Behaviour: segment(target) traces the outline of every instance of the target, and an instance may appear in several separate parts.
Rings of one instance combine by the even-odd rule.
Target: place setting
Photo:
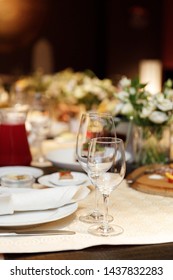
[[[102,238],[123,234],[123,227],[116,225],[109,225],[108,217],[108,213],[102,214],[102,218],[95,216],[95,221],[90,222],[82,220],[80,212],[83,209],[86,214],[89,209],[89,205],[93,204],[95,191],[90,193],[88,186],[89,182],[96,186],[97,179],[98,187],[102,194],[108,196],[123,180],[125,173],[125,157],[122,140],[112,137],[102,138],[97,138],[91,139],[88,149],[88,174],[76,172],[56,172],[48,175],[38,177],[38,183],[43,184],[42,179],[47,176],[48,181],[53,185],[49,186],[45,183],[46,188],[41,189],[21,188],[5,188],[1,187],[0,204],[0,237],[10,237],[21,238],[16,241],[19,245],[24,243],[24,238],[32,236],[32,241],[37,240],[38,245],[33,249],[32,242],[30,242],[31,248],[26,250],[38,250],[44,239],[34,239],[42,234],[46,238],[47,242],[54,244],[54,248],[58,246],[60,251],[64,245],[64,248],[75,248],[89,246],[98,242],[104,242],[91,237],[98,236]],[[75,214],[69,225],[67,222],[65,227],[61,227],[61,220]],[[113,165],[115,153],[118,153],[117,160],[120,164],[120,169],[117,170],[118,165]],[[61,238],[61,244],[55,244],[55,240],[52,236]],[[58,185],[60,180],[64,181],[62,185]],[[120,144],[121,148],[115,147]],[[97,151],[97,144],[99,147],[99,151]],[[4,232],[8,227],[10,230]],[[61,231],[56,234],[57,229]],[[66,183],[69,179],[69,184]],[[112,216],[111,220],[115,219]],[[53,249],[49,248],[50,252]],[[100,147],[102,152],[100,154]],[[32,230],[30,226],[34,227]],[[44,228],[44,235],[42,231]],[[52,222],[54,225],[52,228]]]
[[[9,166],[7,167],[0,167],[0,180],[1,184],[0,189],[0,228],[17,227],[23,227],[42,224],[61,219],[70,215],[76,211],[78,207],[78,202],[86,197],[90,191],[87,187],[86,183],[84,187],[80,183],[84,182],[88,178],[74,175],[74,182],[67,184],[67,177],[61,185],[62,187],[55,188],[56,179],[53,176],[54,186],[52,183],[51,188],[45,181],[41,185],[38,180],[43,177],[43,172],[41,169],[37,168],[21,166]],[[58,174],[57,176],[57,183],[58,181]]]
[[[90,154],[89,149],[93,139],[96,138],[89,138],[88,146],[81,155],[81,139],[78,138],[76,145],[76,157],[79,163],[82,167],[83,172],[65,170],[44,175],[41,169],[37,168],[16,166],[12,167],[2,167],[0,170],[1,177],[0,198],[0,228],[13,227],[13,228],[17,227],[39,225],[59,220],[72,214],[78,210],[78,203],[88,197],[91,191],[90,185],[96,186],[95,176],[101,183],[101,190],[103,184],[102,180],[108,180],[107,186],[111,184],[111,188],[110,193],[123,180],[125,173],[125,153],[123,149],[124,158],[119,153],[119,161],[123,160],[121,164],[123,172],[120,177],[121,179],[112,184],[113,178],[105,175],[110,168],[111,168],[116,151],[115,146],[119,144],[115,142],[116,137],[102,137],[100,138],[103,152],[98,154],[95,157],[101,161],[103,156],[103,162],[95,165],[94,162],[90,165],[86,161]],[[106,118],[106,122],[110,119],[109,132],[114,134],[114,124],[111,116],[103,114],[97,119],[97,114],[91,114],[91,122],[95,131],[95,129],[97,124],[93,122],[99,121],[102,125]],[[80,217],[79,221],[90,223],[98,222],[102,223],[103,219],[103,213],[100,218],[90,213],[90,217],[94,217],[94,221],[88,221]],[[30,185],[26,184],[29,174],[32,179]],[[106,236],[110,234],[101,233],[102,236]],[[4,185],[4,176],[6,179],[6,185]],[[97,193],[97,187],[93,193]],[[104,179],[100,176],[104,174]],[[104,127],[107,134],[108,130]],[[101,142],[104,138],[104,143]]]

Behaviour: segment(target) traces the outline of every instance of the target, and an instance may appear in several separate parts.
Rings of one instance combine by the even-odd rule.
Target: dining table
[[[121,187],[121,185],[111,194],[110,203],[110,213],[113,207],[114,220],[123,227],[124,231],[122,235],[110,237],[99,237],[93,236],[87,232],[89,224],[78,221],[78,211],[85,210],[86,205],[92,207],[94,202],[94,188],[89,186],[90,190],[89,197],[79,202],[79,207],[76,212],[63,219],[65,223],[62,222],[62,228],[65,224],[65,228],[76,231],[75,236],[63,236],[35,237],[33,240],[32,237],[18,237],[16,238],[10,237],[3,239],[5,237],[0,237],[0,259],[9,260],[173,260],[173,198],[145,193],[139,191],[131,188],[127,182],[127,176],[133,171],[135,167],[132,162],[127,162],[126,167],[126,175]],[[58,172],[62,166],[51,164],[48,166],[43,166],[39,168],[47,175]],[[52,230],[56,223],[55,221],[41,225],[41,228],[48,229],[50,226]],[[52,145],[51,140],[46,143],[46,149]],[[58,143],[59,150],[62,146]],[[52,150],[56,147],[53,145]],[[61,220],[57,221],[61,224]]]

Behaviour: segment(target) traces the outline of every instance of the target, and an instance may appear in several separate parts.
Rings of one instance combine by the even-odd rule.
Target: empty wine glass
[[[113,190],[121,183],[124,178],[126,170],[126,166],[124,144],[122,139],[109,137],[103,137],[91,139],[89,146],[88,157],[88,166],[90,177],[94,180],[97,187],[101,193],[103,197],[104,209],[104,218],[101,224],[92,226],[88,229],[89,233],[100,236],[107,236],[118,235],[122,233],[123,231],[122,227],[115,225],[110,225],[108,219],[108,213],[109,197]]]
[[[43,153],[43,149],[42,146],[43,140],[45,140],[49,133],[50,129],[50,116],[49,101],[45,96],[40,93],[35,93],[30,109],[27,116],[27,121],[31,126],[32,144],[30,144],[35,146],[37,151],[33,158],[33,164],[36,165],[44,166],[49,165],[49,163],[46,159]]]
[[[30,103],[32,98],[31,94],[24,89],[16,83],[15,84],[11,86],[10,91],[10,98],[9,103],[10,101],[10,106],[21,112],[22,111],[27,113],[29,111],[30,107]]]
[[[112,116],[108,113],[84,113],[81,117],[80,124],[77,136],[76,147],[76,153],[77,159],[85,172],[88,173],[88,164],[87,166],[88,158],[88,148],[89,142],[92,138],[97,137],[111,136],[115,137],[116,135],[114,121]],[[98,222],[102,219],[103,219],[103,215],[99,212],[98,205],[98,191],[96,187],[95,192],[95,206],[94,210],[90,212],[80,216],[79,218],[81,221],[89,223]],[[90,178],[93,185],[94,185],[94,181]],[[112,220],[112,218],[110,215],[109,219]]]

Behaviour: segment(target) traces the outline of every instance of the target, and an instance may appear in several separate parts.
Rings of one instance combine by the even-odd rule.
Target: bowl
[[[11,174],[7,174],[1,177],[1,186],[6,187],[14,187],[31,188],[35,180],[33,176],[29,174],[17,174],[9,173]]]

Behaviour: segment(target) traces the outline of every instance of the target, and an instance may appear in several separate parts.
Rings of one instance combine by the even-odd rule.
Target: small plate
[[[1,177],[10,173],[17,174],[27,174],[31,175],[35,178],[37,178],[43,175],[43,171],[41,169],[32,167],[24,166],[6,166],[4,167],[0,167],[0,177]]]
[[[74,171],[83,171],[83,170],[79,163],[76,159],[75,152],[75,148],[61,148],[63,149],[54,150],[50,151],[46,156],[47,159],[53,163],[53,165],[60,167],[63,169],[66,169]]]
[[[74,171],[83,171],[83,170],[79,163],[76,159],[75,150],[75,148],[62,148],[64,149],[53,150],[47,153],[46,158],[55,166],[61,167],[62,169],[66,169]],[[126,161],[128,161],[132,158],[130,153],[126,151],[125,153],[126,159]]]
[[[38,183],[44,186],[56,188],[54,187],[67,187],[67,185],[62,185],[64,184],[59,185],[52,182],[50,180],[51,175],[46,175],[39,177],[38,182]],[[91,184],[88,177],[87,176],[88,175],[82,174],[86,176],[85,179],[84,179],[82,184],[80,185],[85,186],[89,186],[87,185]],[[73,184],[68,184],[69,186],[71,185],[75,186],[74,182]]]
[[[88,179],[87,175],[79,172],[71,172],[71,175],[74,177],[71,179],[60,179],[60,174],[61,173],[57,172],[52,174],[49,176],[49,181],[54,184],[60,186],[77,185],[84,183]]]

